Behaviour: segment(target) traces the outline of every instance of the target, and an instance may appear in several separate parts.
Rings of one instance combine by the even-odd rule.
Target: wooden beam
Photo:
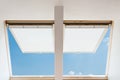
[[[105,25],[112,24],[112,20],[64,20],[64,24],[69,25],[78,25],[76,24],[80,25],[78,24],[85,25],[99,25],[97,24],[101,25]]]
[[[64,30],[63,25],[63,6],[55,6],[55,10],[54,15],[55,13],[55,22],[54,26],[55,34],[54,32],[55,38],[55,80],[63,80],[62,76],[63,74],[63,28]]]
[[[111,24],[114,22],[111,20],[64,20],[63,23],[67,25],[78,25],[76,24],[81,25],[79,24],[84,25],[99,25],[97,24],[102,25],[106,25]],[[44,24],[46,25],[49,24],[47,25],[54,24],[54,20],[6,20],[5,23],[11,25],[33,25],[37,24],[35,25],[39,24],[37,25]]]
[[[108,80],[108,77],[64,77],[64,79],[62,80]]]
[[[10,80],[54,80],[54,78],[52,77],[11,77]]]
[[[47,25],[54,24],[54,21],[52,20],[6,20],[6,22],[5,20],[6,24],[13,25],[41,25],[39,24]]]
[[[64,77],[63,80],[108,80],[108,77]],[[53,77],[11,77],[10,80],[55,80],[55,78]]]

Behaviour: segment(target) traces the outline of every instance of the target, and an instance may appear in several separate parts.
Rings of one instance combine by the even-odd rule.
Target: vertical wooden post
[[[55,23],[54,28],[55,26],[55,80],[62,80],[63,78],[62,79],[63,69],[63,60],[62,62],[63,58],[63,6],[55,6],[55,14],[54,12],[55,18]]]

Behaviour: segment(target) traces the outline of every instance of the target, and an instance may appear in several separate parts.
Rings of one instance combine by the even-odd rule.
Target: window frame
[[[9,46],[8,42],[9,43],[8,39],[7,30],[8,25],[29,25],[27,24],[32,25],[36,25],[34,24],[39,25],[44,25],[42,24],[53,25],[54,27],[54,20],[6,20],[5,23],[4,31],[5,33],[5,40],[7,53],[8,61],[9,64],[8,65],[10,77],[10,80],[22,80],[20,79],[24,80],[28,80],[26,79],[32,80],[32,79],[36,80],[40,79],[38,80],[53,80],[56,78],[54,77],[50,77],[44,76],[46,77],[35,76],[37,77],[31,76],[22,76],[24,77],[20,76],[12,76],[11,60],[10,57]],[[91,24],[96,25],[108,25],[108,23],[111,27],[110,34],[110,43],[108,53],[107,59],[106,74],[104,77],[95,76],[89,77],[91,76],[68,76],[66,77],[62,75],[63,76],[63,80],[108,80],[108,75],[110,60],[110,56],[112,44],[113,27],[113,21],[111,20],[64,20],[63,23],[65,25],[74,25],[72,24],[77,25],[82,25],[80,24],[85,25],[93,25]],[[62,53],[61,55],[63,55]]]
[[[12,73],[12,69],[11,60],[10,54],[9,43],[8,34],[7,27],[8,29],[9,25],[11,25],[11,24],[7,23],[5,23],[5,28],[4,26],[5,33],[5,37],[6,47],[8,60],[8,64],[10,77],[21,77],[23,76],[17,75],[14,76]],[[18,27],[17,26],[18,25],[24,25],[22,26],[26,25],[51,25],[53,29],[53,35],[54,33],[54,26],[51,22],[49,23],[42,23],[45,21],[42,22],[40,19],[40,23],[34,23],[36,24],[32,23],[33,24],[29,23],[31,24],[27,23],[28,24],[24,23],[26,24],[12,24],[12,25],[17,25],[15,26],[17,27],[12,27],[13,28],[20,28]],[[30,77],[38,77],[40,75],[31,75],[33,76],[29,75],[24,75],[24,76],[28,77],[32,76]],[[41,75],[43,76],[47,76],[47,77],[51,76],[55,76],[53,75]],[[33,27],[37,28],[35,26]],[[46,20],[45,22],[47,22]],[[21,28],[23,27],[19,27]],[[53,37],[54,38],[54,34]],[[11,20],[10,19],[10,21],[11,21]],[[54,40],[55,39],[53,39],[53,40]],[[26,54],[27,54],[27,53],[26,52]],[[11,27],[10,27],[10,28],[11,28]]]
[[[108,77],[64,77],[63,80],[108,80]],[[22,76],[24,77],[10,77],[10,80],[56,80],[52,77],[26,77]]]

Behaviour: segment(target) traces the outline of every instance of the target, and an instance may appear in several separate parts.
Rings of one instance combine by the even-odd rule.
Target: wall
[[[120,11],[120,0],[64,0],[63,4],[64,6],[64,19],[73,19],[90,20],[114,20],[114,25],[113,38],[112,43],[113,41],[112,47],[110,64],[109,75],[109,79],[112,80],[119,80],[120,78],[119,74],[120,74],[119,70],[118,72],[120,65],[119,61],[120,59],[120,53],[119,55],[120,49],[120,28],[120,19],[119,21],[120,15],[119,17]],[[54,9],[55,1],[53,0],[0,0],[0,80],[8,80],[9,76],[9,72],[8,65],[6,49],[5,44],[4,24],[4,20],[12,19],[17,20],[17,19],[20,20],[26,19],[24,20],[38,20],[49,19],[53,19],[54,17]]]

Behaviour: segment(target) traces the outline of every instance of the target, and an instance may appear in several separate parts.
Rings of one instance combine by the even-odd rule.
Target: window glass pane
[[[92,28],[88,27],[76,28],[75,26],[69,27],[66,26],[64,34],[64,46],[63,63],[64,75],[95,75],[105,75],[106,71],[107,58],[109,42],[110,34],[110,28],[105,27],[94,27],[96,28],[90,27]]]
[[[10,53],[12,69],[12,74],[15,75],[54,75],[54,50],[53,52],[54,46],[53,42],[54,44],[53,28],[51,26],[47,26],[48,28],[44,27],[46,26],[41,26],[41,28],[32,28],[34,27],[26,28],[15,28],[9,27],[11,28],[7,28],[9,44]]]
[[[27,27],[32,27],[30,28],[10,28],[10,30],[14,36],[15,39],[17,43],[21,49],[24,53],[32,52],[36,53],[37,51],[38,53],[41,52],[39,53],[44,52],[53,52],[54,50],[54,44],[52,43],[54,43],[53,39],[54,41],[53,35],[52,26],[47,26],[43,25],[41,28],[41,26],[37,26],[40,28],[31,28],[36,26],[24,26]]]

